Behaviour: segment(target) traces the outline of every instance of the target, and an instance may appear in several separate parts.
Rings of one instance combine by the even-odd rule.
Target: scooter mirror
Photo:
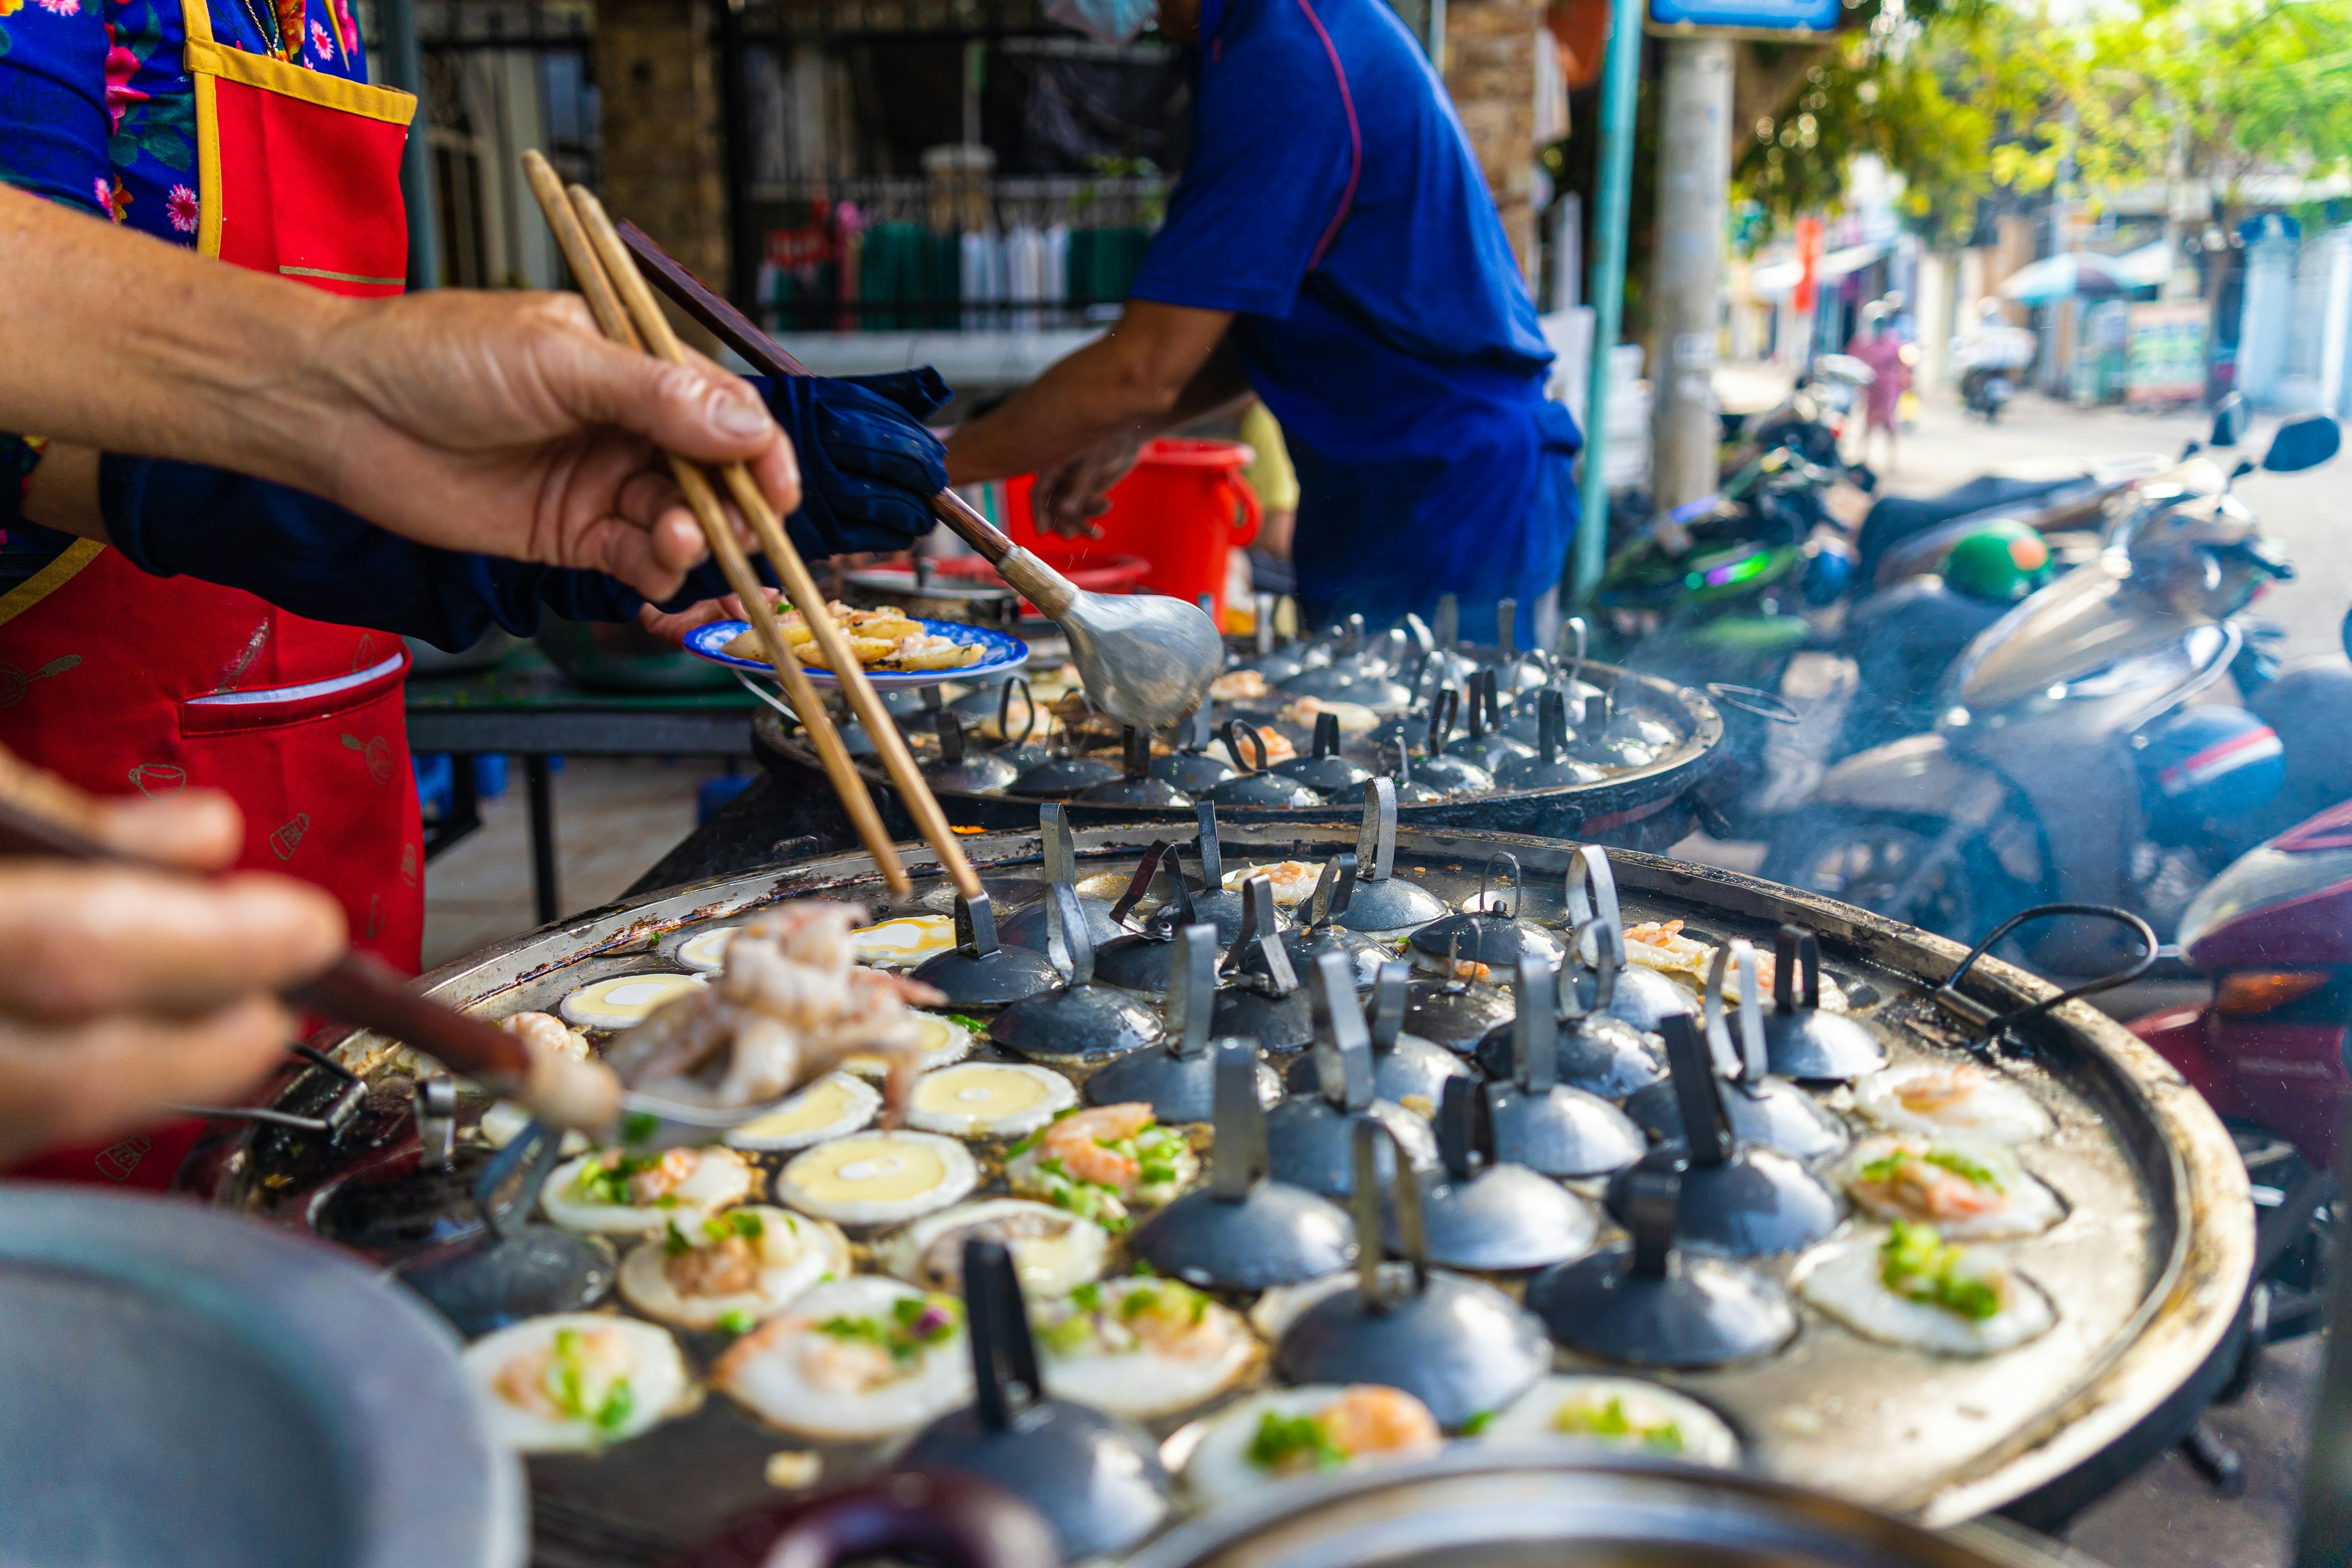
[[[2272,472],[2293,472],[2312,468],[2332,458],[2341,447],[2341,434],[2336,420],[2322,413],[2289,421],[2278,428],[2261,467]]]
[[[2224,397],[2216,406],[2208,445],[2218,447],[2234,447],[2244,433],[2250,417],[2250,410],[2242,394],[2234,392]]]

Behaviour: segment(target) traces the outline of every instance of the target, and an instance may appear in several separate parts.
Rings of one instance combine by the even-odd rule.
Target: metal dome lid
[[[1565,958],[1565,949],[1557,934],[1517,913],[1524,908],[1524,877],[1516,855],[1499,849],[1487,858],[1474,905],[1425,925],[1413,933],[1410,945],[1423,967],[1442,963],[1450,974],[1459,963],[1479,963],[1496,971],[1515,970],[1523,956],[1536,956],[1556,970]],[[1497,861],[1508,867],[1511,890],[1507,903],[1488,889]]]
[[[1129,1249],[1159,1271],[1201,1288],[1256,1291],[1318,1278],[1346,1267],[1357,1253],[1356,1229],[1347,1212],[1317,1193],[1272,1178],[1266,1112],[1260,1098],[1262,1065],[1245,1042],[1226,1041],[1214,1050],[1214,1131],[1208,1182],[1150,1215],[1129,1239]]]
[[[1285,1331],[1275,1351],[1276,1375],[1292,1384],[1376,1384],[1399,1388],[1423,1401],[1442,1427],[1456,1430],[1475,1417],[1501,1408],[1531,1387],[1551,1364],[1551,1349],[1540,1321],[1489,1284],[1430,1268],[1417,1182],[1404,1167],[1408,1154],[1389,1122],[1360,1116],[1349,1123],[1355,1174],[1355,1217],[1360,1238],[1381,1234],[1381,1152],[1387,1144],[1393,1177],[1388,1184],[1402,1254],[1409,1266],[1402,1289],[1385,1277],[1378,1247],[1359,1247],[1357,1288],[1336,1292],[1304,1310]]]
[[[949,1004],[963,1006],[1002,1005],[1060,987],[1063,979],[1045,953],[1030,949],[1000,944],[991,897],[984,889],[974,899],[957,893],[952,903],[956,947],[929,958],[913,972],[913,978],[943,992]]]
[[[1768,1075],[1764,1017],[1752,945],[1740,939],[1719,947],[1711,964],[1706,1003],[1706,1037],[1715,1072],[1733,1080],[1719,1089],[1719,1098],[1732,1131],[1740,1141],[1809,1162],[1821,1162],[1843,1151],[1851,1138],[1843,1121],[1790,1080]],[[1683,1101],[1670,1085],[1657,1085],[1638,1093],[1628,1102],[1627,1110],[1654,1138],[1671,1142],[1684,1138]],[[1740,982],[1740,1047],[1735,1047],[1726,1018],[1725,983],[1727,970],[1736,968]]]
[[[1217,954],[1213,927],[1199,922],[1176,931],[1160,1047],[1135,1050],[1108,1062],[1088,1078],[1082,1092],[1095,1105],[1145,1101],[1161,1123],[1211,1121],[1214,1100],[1215,1057],[1212,1050],[1210,1021],[1214,1008]],[[1260,1100],[1270,1106],[1282,1099],[1282,1085],[1272,1068],[1260,1063],[1257,1068]]]
[[[1423,887],[1393,878],[1397,826],[1397,797],[1393,781],[1373,777],[1363,784],[1363,810],[1355,854],[1358,877],[1344,908],[1334,912],[1335,921],[1350,931],[1391,933],[1415,929],[1447,915],[1446,903]]]
[[[1317,1016],[1315,1059],[1320,1081],[1317,1091],[1286,1100],[1267,1116],[1267,1133],[1273,1173],[1277,1178],[1330,1196],[1346,1196],[1355,1186],[1356,1163],[1351,1129],[1355,1121],[1367,1116],[1387,1126],[1411,1165],[1421,1170],[1435,1165],[1435,1142],[1426,1123],[1393,1102],[1374,1096],[1370,1035],[1344,960],[1328,954],[1319,961],[1311,987]],[[1384,1144],[1375,1152],[1384,1163],[1390,1157]]]
[[[964,733],[964,716],[952,709],[942,709],[933,719],[940,743],[940,758],[923,766],[921,772],[935,787],[980,793],[999,793],[1007,788],[1023,771],[1014,763],[992,752],[968,750]]]
[[[1811,930],[1785,924],[1776,930],[1772,1007],[1763,1016],[1762,1026],[1770,1070],[1794,1079],[1850,1081],[1883,1068],[1888,1059],[1885,1047],[1867,1026],[1848,1016],[1825,1012],[1821,1007],[1821,956],[1818,938]],[[1801,966],[1804,982],[1800,994],[1796,978]]]
[[[1652,1045],[1650,1037],[1608,1012],[1617,978],[1612,935],[1597,920],[1577,929],[1569,945],[1571,957],[1582,951],[1591,951],[1596,988],[1592,1010],[1587,1011],[1579,998],[1575,974],[1559,984],[1557,1055],[1559,1081],[1619,1103],[1666,1078],[1662,1047]],[[1480,1068],[1494,1079],[1512,1077],[1516,1058],[1515,1028],[1500,1025],[1478,1043],[1475,1054]]]
[[[1590,843],[1578,848],[1564,876],[1568,927],[1579,932],[1597,919],[1606,921],[1614,982],[1608,1000],[1600,1000],[1599,971],[1575,978],[1580,1004],[1589,1011],[1606,1012],[1644,1033],[1657,1033],[1662,1018],[1696,1012],[1691,994],[1663,974],[1629,964],[1624,932],[1625,926],[1612,872],[1605,848]],[[1590,964],[1595,960],[1580,945],[1579,952]]]
[[[1069,971],[1066,984],[1060,990],[1027,996],[1006,1006],[990,1024],[989,1037],[1006,1049],[1031,1060],[1056,1063],[1087,1064],[1106,1061],[1155,1043],[1162,1037],[1159,1018],[1132,995],[1095,982],[1095,952],[1076,895],[1068,886],[1055,884],[1048,896],[1051,939],[1068,954]]]
[[[1431,1041],[1402,1032],[1411,973],[1403,963],[1391,963],[1381,966],[1373,988],[1373,1005],[1369,1016],[1374,1093],[1379,1098],[1432,1115],[1449,1080],[1475,1081],[1475,1076],[1458,1055]],[[1293,1093],[1314,1093],[1321,1083],[1318,1065],[1310,1055],[1291,1063],[1286,1080]]]
[[[1497,1158],[1484,1093],[1465,1076],[1446,1081],[1434,1124],[1442,1168],[1420,1193],[1426,1254],[1433,1265],[1482,1271],[1505,1272],[1544,1268],[1580,1256],[1591,1247],[1598,1228],[1598,1215],[1591,1205],[1557,1182]],[[1391,1248],[1403,1248],[1392,1213],[1387,1237]]]
[[[1058,885],[1075,888],[1076,858],[1074,835],[1064,803],[1048,801],[1039,806],[1039,837],[1046,887]],[[1054,955],[1049,932],[1048,898],[1044,897],[1008,914],[998,922],[999,942]],[[1087,932],[1097,949],[1128,933],[1112,901],[1079,895],[1079,906],[1086,917]]]
[[[1498,1158],[1549,1176],[1572,1178],[1601,1175],[1631,1166],[1647,1149],[1641,1131],[1619,1108],[1594,1095],[1559,1083],[1552,971],[1537,957],[1521,958],[1517,973],[1513,1078],[1487,1085],[1486,1093]]]
[[[1247,878],[1241,891],[1244,901],[1242,925],[1220,971],[1232,977],[1232,984],[1217,993],[1211,1027],[1216,1035],[1249,1037],[1270,1051],[1291,1051],[1311,1044],[1316,1037],[1313,1004],[1293,969],[1277,923],[1270,878],[1262,872]]]

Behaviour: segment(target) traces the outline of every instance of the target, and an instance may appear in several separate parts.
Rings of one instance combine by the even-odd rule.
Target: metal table
[[[416,753],[447,752],[453,756],[451,809],[426,829],[425,852],[428,861],[481,826],[471,758],[483,754],[509,754],[522,757],[529,801],[534,901],[538,924],[552,922],[560,914],[549,759],[557,755],[645,756],[686,755],[738,757],[750,754],[749,720],[760,705],[751,694],[732,685],[724,690],[629,693],[593,689],[572,682],[534,647],[526,644],[485,671],[410,679],[405,689],[410,749]]]

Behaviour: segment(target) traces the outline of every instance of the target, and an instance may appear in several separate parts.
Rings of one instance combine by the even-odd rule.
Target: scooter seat
[[[1873,503],[1857,536],[1858,564],[1853,581],[1864,586],[1874,583],[1879,559],[1893,544],[1955,519],[1994,509],[2023,506],[2085,483],[2090,476],[2072,476],[2052,480],[2021,480],[1987,474],[1936,497],[1885,497]]]

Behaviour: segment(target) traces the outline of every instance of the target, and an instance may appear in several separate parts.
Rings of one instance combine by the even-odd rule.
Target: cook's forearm
[[[0,427],[110,449],[221,463],[289,484],[320,487],[330,480],[320,452],[337,391],[310,363],[310,349],[353,307],[352,301],[207,259],[15,190],[0,188],[0,271],[14,281],[10,310],[0,316],[0,361],[10,367],[0,382]]]

